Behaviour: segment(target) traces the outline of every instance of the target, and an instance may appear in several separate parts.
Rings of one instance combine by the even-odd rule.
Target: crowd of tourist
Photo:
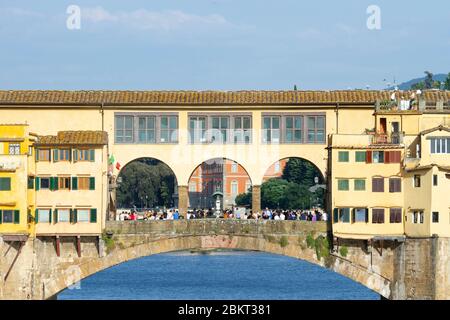
[[[327,213],[320,209],[316,208],[308,210],[284,210],[278,209],[272,210],[268,208],[265,209],[260,212],[254,212],[250,210],[247,212],[242,212],[238,210],[227,209],[219,212],[215,211],[211,208],[207,209],[199,209],[195,208],[192,210],[187,210],[186,219],[199,219],[212,218],[235,219],[275,220],[291,220],[314,221],[327,221],[328,219]],[[118,220],[173,220],[184,219],[185,217],[179,213],[178,209],[170,209],[166,210],[147,210],[139,214],[134,210],[121,213]]]

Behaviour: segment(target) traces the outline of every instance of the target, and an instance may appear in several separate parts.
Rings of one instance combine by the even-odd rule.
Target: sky
[[[450,0],[369,0],[308,0],[105,0],[46,0],[10,1],[0,0],[0,89],[111,90],[292,90],[295,84],[300,90],[383,89],[389,84],[398,83],[422,76],[426,69],[436,73],[450,73]],[[68,9],[72,4],[81,10],[78,17]],[[374,5],[379,8],[379,16],[369,9]]]

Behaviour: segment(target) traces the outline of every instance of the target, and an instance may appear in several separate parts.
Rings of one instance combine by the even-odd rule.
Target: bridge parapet
[[[174,236],[187,235],[191,236],[204,235],[250,235],[254,236],[275,235],[305,235],[311,232],[316,233],[326,233],[329,228],[326,222],[294,221],[254,220],[222,219],[196,219],[194,220],[145,221],[110,221],[106,223],[105,231],[116,236],[120,235],[135,234],[162,236]]]

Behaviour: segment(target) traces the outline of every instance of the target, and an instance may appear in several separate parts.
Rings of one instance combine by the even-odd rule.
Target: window
[[[402,208],[390,208],[390,223],[401,223],[402,221]]]
[[[176,116],[161,116],[160,119],[160,137],[159,142],[164,143],[173,143],[178,141],[178,117]]]
[[[74,161],[95,161],[95,149],[74,149],[73,154],[74,152]]]
[[[231,191],[232,195],[237,195],[238,191],[238,182],[236,181],[232,181],[231,186]]]
[[[89,190],[89,177],[77,177],[78,187],[79,190]]]
[[[414,175],[413,179],[413,183],[414,187],[418,188],[419,187],[421,186],[421,176],[419,175]]]
[[[389,178],[389,192],[393,193],[394,192],[401,192],[401,178]]]
[[[63,190],[70,190],[70,181],[71,183],[70,177],[58,177],[58,189]]]
[[[280,163],[281,162],[277,161],[274,166],[274,171],[275,173],[279,173],[280,171]]]
[[[353,222],[368,222],[368,209],[366,208],[354,208],[353,211]]]
[[[38,178],[38,181],[40,181],[39,187],[41,188],[39,189],[49,189],[50,187],[50,178],[48,177],[41,177],[43,178]]]
[[[373,151],[372,154],[372,162],[375,163],[384,163],[384,151]]]
[[[356,151],[355,154],[355,162],[366,162],[366,151]]]
[[[80,222],[89,222],[90,209],[76,209],[77,215],[77,221]]]
[[[252,127],[251,124],[251,117],[249,116],[238,116],[234,117],[234,130],[233,134],[234,138],[234,143],[245,143],[247,144],[251,142],[251,131]]]
[[[3,223],[13,223],[13,210],[0,210],[0,222]]]
[[[450,138],[446,137],[438,138],[439,137],[435,137],[430,139],[430,146],[431,150],[430,150],[432,154],[446,154],[444,153],[450,154]]]
[[[70,161],[70,149],[54,149],[53,152],[53,160],[54,162],[61,161]]]
[[[340,222],[349,223],[350,221],[350,208],[339,208],[338,210],[339,216],[339,220]]]
[[[349,152],[347,151],[339,151],[338,154],[338,161],[341,162],[349,162]]]
[[[144,117],[139,117],[138,120],[138,142],[141,143],[155,143],[156,141],[155,116],[146,116]]]
[[[206,117],[190,117],[189,122],[190,139],[190,143],[205,143],[206,141]]]
[[[236,163],[232,163],[231,166],[231,172],[234,173],[238,172],[238,164]]]
[[[382,177],[373,177],[372,180],[372,192],[384,192],[384,178]]]
[[[38,149],[36,153],[36,160],[39,161],[50,161],[50,149]]]
[[[9,177],[1,177],[0,180],[0,191],[10,191],[11,189],[11,178]]]
[[[9,155],[19,155],[20,153],[20,143],[9,143]]]
[[[307,119],[307,129],[308,127],[307,136],[307,142],[310,143],[321,143],[325,141],[325,117],[323,116],[308,116]]]
[[[51,210],[49,209],[38,209],[37,212],[37,221],[40,222],[51,222],[50,217]]]
[[[195,192],[197,191],[196,186],[197,185],[196,182],[190,182],[189,185],[189,192]]]
[[[372,223],[376,224],[377,223],[384,223],[384,209],[374,209],[376,208],[372,209]]]
[[[303,117],[301,116],[288,116],[286,117],[285,118],[285,142],[288,143],[300,143],[302,142],[303,132]]]
[[[384,163],[400,163],[401,161],[401,152],[399,151],[385,151],[384,154]]]
[[[347,179],[338,179],[338,190],[344,191],[348,191],[349,189],[349,180]]]
[[[424,214],[423,210],[417,210],[412,212],[412,221],[415,225],[416,224],[418,223],[423,224],[424,220]]]
[[[30,146],[28,148],[28,155],[31,156],[33,155],[33,148],[34,147]]]
[[[433,176],[433,186],[438,186],[438,176],[439,175],[435,174]]]
[[[354,182],[354,190],[357,191],[364,191],[366,189],[365,186],[365,179],[355,179]]]
[[[263,142],[266,143],[280,143],[280,117],[276,116],[264,116],[263,119]]]
[[[439,223],[439,212],[432,212],[432,223]]]
[[[133,142],[133,116],[128,116],[123,115],[125,116],[115,116],[115,141],[119,143],[124,142]]]
[[[248,180],[247,179],[245,186],[245,192],[248,192],[251,187],[251,182]]]
[[[59,209],[55,210],[57,218],[57,222],[69,222],[70,220],[70,210],[68,209]]]

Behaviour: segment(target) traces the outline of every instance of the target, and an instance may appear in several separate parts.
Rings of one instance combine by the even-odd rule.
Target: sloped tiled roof
[[[0,90],[0,104],[35,104],[90,105],[144,105],[248,105],[293,104],[325,104],[329,103],[372,104],[379,100],[389,99],[393,91],[346,90],[338,91],[60,91],[48,90],[42,91]],[[427,90],[421,94],[428,101],[435,102],[439,100],[450,101],[450,91]],[[414,91],[396,91],[397,98],[405,97],[407,99]]]
[[[59,131],[56,136],[50,135],[43,136],[39,136],[36,145],[106,145],[108,142],[108,136],[107,132],[101,131]]]
[[[423,135],[436,131],[443,131],[441,130],[445,131],[450,132],[450,128],[442,125],[439,125],[439,126],[425,130],[421,131],[420,134]]]

